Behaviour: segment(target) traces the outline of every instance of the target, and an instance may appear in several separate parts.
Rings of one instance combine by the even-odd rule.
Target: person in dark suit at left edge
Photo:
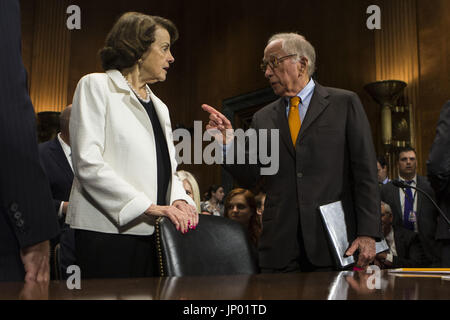
[[[430,183],[435,192],[438,204],[448,219],[450,219],[450,100],[448,100],[442,108],[436,130],[436,135],[432,145],[427,163],[427,172]],[[450,268],[450,227],[442,216],[438,216],[436,232],[436,238],[441,244],[441,251],[440,255],[441,261],[441,267]]]
[[[0,0],[0,116],[0,149],[2,155],[0,159],[0,281],[35,281],[44,282],[49,280],[49,240],[57,235],[59,230],[56,214],[53,205],[48,181],[39,162],[34,111],[27,90],[27,75],[22,61],[21,50],[20,6],[18,0]]]
[[[55,246],[60,245],[59,255],[52,254],[50,261],[52,265],[51,272],[51,279],[67,278],[67,268],[71,265],[76,265],[75,252],[75,240],[74,231],[65,223],[65,219],[72,185],[74,176],[72,167],[69,126],[71,111],[71,104],[61,112],[60,119],[60,131],[54,139],[42,143],[38,146],[41,164],[49,180],[51,190],[55,209],[57,214],[61,231],[60,235],[56,238],[51,240],[51,246],[52,252],[55,252]]]

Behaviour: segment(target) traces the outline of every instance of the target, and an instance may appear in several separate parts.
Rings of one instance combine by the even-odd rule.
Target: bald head
[[[69,105],[61,112],[60,117],[60,121],[61,137],[69,146],[70,144],[70,138],[69,127],[72,105]]]

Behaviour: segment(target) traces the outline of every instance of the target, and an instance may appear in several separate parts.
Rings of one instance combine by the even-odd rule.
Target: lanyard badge
[[[413,223],[415,223],[417,220],[416,212],[412,210],[409,213],[409,218],[408,220]]]

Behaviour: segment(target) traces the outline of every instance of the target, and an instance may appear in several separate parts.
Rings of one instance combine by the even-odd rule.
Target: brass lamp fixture
[[[377,103],[381,105],[382,108],[381,113],[381,125],[382,141],[384,145],[392,145],[392,111],[396,104],[398,99],[403,93],[404,88],[408,85],[405,82],[397,80],[387,80],[385,81],[381,81],[368,84],[364,87],[365,89]]]
[[[406,120],[404,116],[397,120],[397,116],[393,121],[393,113],[398,114],[403,113],[405,108],[404,107],[398,108],[397,103],[398,99],[403,95],[403,92],[407,85],[405,82],[397,80],[387,80],[370,83],[364,86],[364,88],[370,95],[381,107],[381,137],[384,148],[385,155],[389,164],[389,170],[390,176],[394,176],[393,155],[393,148],[402,146],[393,137],[393,127],[397,136],[409,128],[410,119],[409,114]]]

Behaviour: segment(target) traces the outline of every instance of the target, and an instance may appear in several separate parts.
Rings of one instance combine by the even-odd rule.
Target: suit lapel
[[[326,99],[329,95],[326,89],[316,82],[316,84],[313,95],[299,133],[296,143],[297,146],[305,135],[308,129],[326,108],[330,102]],[[280,128],[281,141],[282,139],[290,153],[295,159],[295,151],[290,133],[288,120],[286,114],[286,107],[284,98],[280,98],[274,109],[277,128]]]
[[[167,141],[168,144],[169,142],[170,134],[172,130],[170,123],[170,119],[166,111],[166,107],[163,104],[161,100],[155,96],[152,91],[151,96],[151,97],[153,104],[156,113],[165,137]]]
[[[403,213],[401,205],[400,196],[400,192],[404,192],[397,188],[392,185],[389,187],[391,187],[393,192],[394,198],[394,204],[397,210],[398,213],[399,211],[399,217],[397,218],[401,219],[399,221],[400,225],[403,225]]]
[[[57,164],[62,170],[68,179],[71,181],[73,180],[73,172],[62,148],[62,147],[59,142],[57,137],[53,139],[50,145],[50,154]]]
[[[280,98],[277,103],[273,110],[275,114],[274,116],[276,128],[279,128],[280,132],[281,140],[283,141],[292,157],[296,158],[295,157],[295,152],[289,128],[288,120],[286,114],[286,107],[284,98]]]
[[[175,152],[175,148],[171,147],[174,145],[173,138],[172,129],[170,121],[170,116],[166,105],[157,97],[151,91],[151,98],[159,121],[165,137],[169,154],[171,161],[171,173],[175,172],[178,164],[174,159],[176,159]]]
[[[415,195],[416,193],[417,199],[417,207],[416,214],[417,224],[420,225],[422,224],[418,221],[421,220],[421,210],[423,203],[423,198],[424,196],[419,192],[415,190],[414,191]],[[421,177],[418,174],[417,177],[417,187],[422,189],[423,191],[423,185]]]
[[[129,87],[121,73],[117,70],[109,70],[105,72],[111,79],[119,90],[126,94],[129,102],[129,105],[127,102],[127,107],[132,108],[134,107],[133,113],[134,113],[138,121],[141,122],[144,127],[148,130],[149,134],[153,135],[153,128],[149,117],[144,107]]]
[[[144,107],[129,87],[125,80],[121,74],[119,70],[108,70],[106,72],[121,92],[128,93],[129,101],[131,105],[137,109],[137,113],[135,110],[134,112],[138,121],[140,121],[148,131],[150,135],[154,138],[153,127],[150,118],[147,113]],[[163,133],[166,139],[171,159],[175,158],[171,151],[170,144],[174,142],[170,140],[172,136],[171,134],[172,130],[170,123],[170,118],[166,108],[162,101],[154,95],[150,89],[151,98],[154,107],[158,118],[160,122]]]
[[[319,116],[326,108],[329,104],[329,101],[326,99],[329,95],[326,89],[320,85],[316,81],[316,84],[312,98],[300,130],[299,136],[297,140],[297,144],[302,140],[306,133],[308,129]]]

